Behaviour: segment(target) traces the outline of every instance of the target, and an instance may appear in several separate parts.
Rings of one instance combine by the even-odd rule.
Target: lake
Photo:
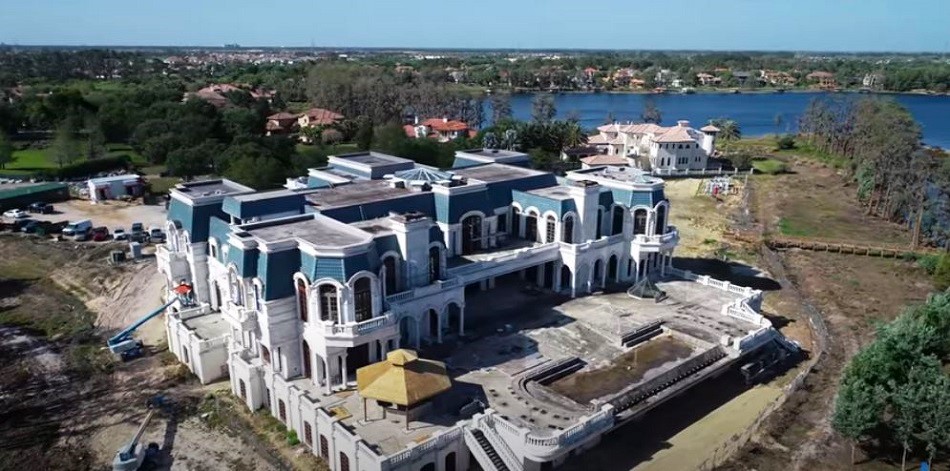
[[[580,116],[582,126],[591,129],[603,124],[611,112],[617,121],[638,120],[646,98],[652,98],[661,112],[664,125],[673,125],[676,120],[687,119],[696,127],[706,124],[709,119],[724,117],[738,121],[744,136],[758,136],[769,134],[796,131],[798,118],[813,98],[824,96],[844,99],[855,98],[865,95],[846,93],[836,94],[818,93],[694,94],[690,95],[676,94],[584,93],[561,93],[554,96],[559,119],[573,112]],[[929,145],[950,149],[950,96],[898,95],[888,95],[907,107],[922,127],[924,142]],[[531,116],[533,94],[512,95],[511,103],[514,118],[528,120]],[[781,123],[776,125],[776,115],[781,116]]]

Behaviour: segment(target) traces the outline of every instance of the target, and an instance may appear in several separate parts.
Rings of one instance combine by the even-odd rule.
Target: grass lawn
[[[753,168],[758,172],[768,174],[776,174],[785,172],[787,169],[785,162],[771,158],[755,160],[752,163]]]
[[[181,182],[181,179],[177,177],[151,177],[146,180],[151,186],[151,191],[156,194],[163,194],[168,193],[169,190],[177,184]]]
[[[51,152],[51,148],[48,147],[44,148],[31,148],[13,151],[14,161],[7,165],[5,171],[10,169],[11,173],[27,173],[34,171],[60,168]],[[106,145],[106,157],[112,157],[120,155],[128,155],[133,163],[137,165],[147,165],[148,162],[138,153],[126,144],[110,143]],[[80,143],[80,149],[85,149],[85,143]],[[81,157],[76,163],[84,161],[86,157]]]

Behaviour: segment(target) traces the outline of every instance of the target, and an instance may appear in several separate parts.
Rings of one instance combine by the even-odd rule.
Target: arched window
[[[304,339],[302,342],[303,370],[303,375],[308,378],[312,378],[312,356],[310,348],[308,343]]]
[[[356,322],[361,322],[373,318],[372,301],[372,285],[369,277],[360,277],[354,284],[354,290],[355,312]]]
[[[296,282],[296,288],[299,316],[302,321],[307,322],[309,318],[308,311],[308,304],[307,283],[302,279],[298,278]]]
[[[271,358],[269,350],[266,346],[262,345],[260,345],[261,357],[264,363],[270,364],[271,360]]]
[[[243,305],[243,294],[241,284],[241,279],[235,269],[233,267],[229,270],[228,275],[229,289],[232,303],[239,306]]]
[[[546,243],[552,243],[557,239],[556,234],[556,219],[553,215],[549,215],[546,220]]]
[[[340,460],[340,471],[350,471],[349,460],[348,456],[343,452],[340,452],[339,456]]]
[[[641,208],[634,211],[634,234],[646,234],[647,223],[647,219],[648,215],[646,209]]]
[[[336,286],[329,284],[321,284],[318,289],[318,293],[320,304],[320,317],[322,321],[337,322],[339,313],[338,292]]]
[[[254,293],[254,308],[259,311],[262,309],[261,304],[262,296],[261,287],[258,282],[253,283]]]
[[[218,255],[217,244],[212,240],[210,240],[208,244],[209,256],[216,259]]]
[[[663,204],[657,208],[656,214],[655,235],[661,235],[665,233],[666,223],[666,208]]]
[[[429,284],[433,283],[441,277],[441,251],[438,246],[434,246],[429,249]]]
[[[512,207],[511,235],[515,237],[520,237],[521,219],[521,214],[519,208],[515,207]]]
[[[612,213],[612,235],[620,234],[623,232],[624,214],[625,211],[623,207],[619,206],[614,206]]]
[[[573,216],[569,216],[564,218],[562,230],[563,234],[562,239],[565,243],[573,243],[574,220]]]
[[[398,291],[397,281],[396,258],[392,256],[385,258],[383,262],[384,269],[383,272],[383,276],[385,284],[385,295],[388,296],[394,294]]]

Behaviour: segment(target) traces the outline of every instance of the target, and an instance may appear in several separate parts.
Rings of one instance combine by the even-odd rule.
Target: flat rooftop
[[[489,159],[503,159],[526,158],[530,158],[528,154],[521,152],[513,151],[505,149],[492,149],[479,148],[475,149],[471,149],[458,151],[455,153],[464,157],[465,155],[476,156]]]
[[[572,198],[568,187],[561,185],[557,185],[549,187],[536,189],[527,191],[527,193],[555,200],[567,200]]]
[[[295,191],[284,189],[277,190],[256,192],[247,194],[241,194],[233,196],[233,199],[240,202],[248,202],[265,200],[288,197],[301,194],[301,191]]]
[[[412,194],[411,190],[406,188],[393,188],[389,182],[384,180],[360,181],[331,188],[317,189],[307,194],[307,201],[317,209],[324,209],[356,205],[402,197]]]
[[[241,226],[242,231],[250,234],[266,242],[276,242],[294,239],[306,242],[317,247],[341,247],[369,242],[372,238],[370,234],[351,226],[317,214],[311,214],[304,216],[272,220],[267,222]]]
[[[193,198],[210,196],[227,195],[235,195],[253,192],[253,189],[232,181],[224,179],[218,179],[216,180],[209,180],[177,184],[173,189],[179,193]]]
[[[373,235],[382,235],[394,232],[391,226],[392,222],[388,216],[385,217],[350,223],[350,225]]]
[[[329,160],[331,164],[336,163],[351,162],[373,167],[397,164],[414,163],[411,160],[387,154],[370,151],[366,152],[361,152],[331,156]]]
[[[567,173],[573,179],[583,179],[584,176],[600,178],[605,180],[636,184],[650,184],[663,183],[662,179],[651,176],[641,170],[634,167],[626,166],[600,166],[589,169],[577,170]]]
[[[197,336],[203,340],[209,340],[221,337],[229,333],[229,326],[219,311],[184,320],[183,323],[186,327],[194,331]]]
[[[451,169],[453,173],[460,176],[490,183],[517,179],[546,174],[544,172],[515,166],[493,163],[490,164],[480,165],[470,167]]]

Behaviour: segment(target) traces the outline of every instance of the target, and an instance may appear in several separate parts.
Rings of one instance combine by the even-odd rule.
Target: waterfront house
[[[588,137],[588,144],[597,147],[606,155],[616,155],[627,158],[632,158],[641,167],[664,171],[706,169],[708,158],[715,152],[715,140],[719,130],[711,125],[698,130],[690,127],[688,121],[680,120],[675,127],[663,127],[652,123],[630,124],[614,123],[598,127],[598,134]]]
[[[466,123],[458,120],[451,120],[444,117],[442,118],[431,118],[420,121],[416,117],[415,124],[405,125],[404,130],[409,138],[427,138],[445,142],[461,137],[473,137],[478,133]]]
[[[836,79],[834,74],[826,71],[817,71],[809,73],[806,77],[806,80],[819,88],[826,89],[836,88],[837,84]]]

